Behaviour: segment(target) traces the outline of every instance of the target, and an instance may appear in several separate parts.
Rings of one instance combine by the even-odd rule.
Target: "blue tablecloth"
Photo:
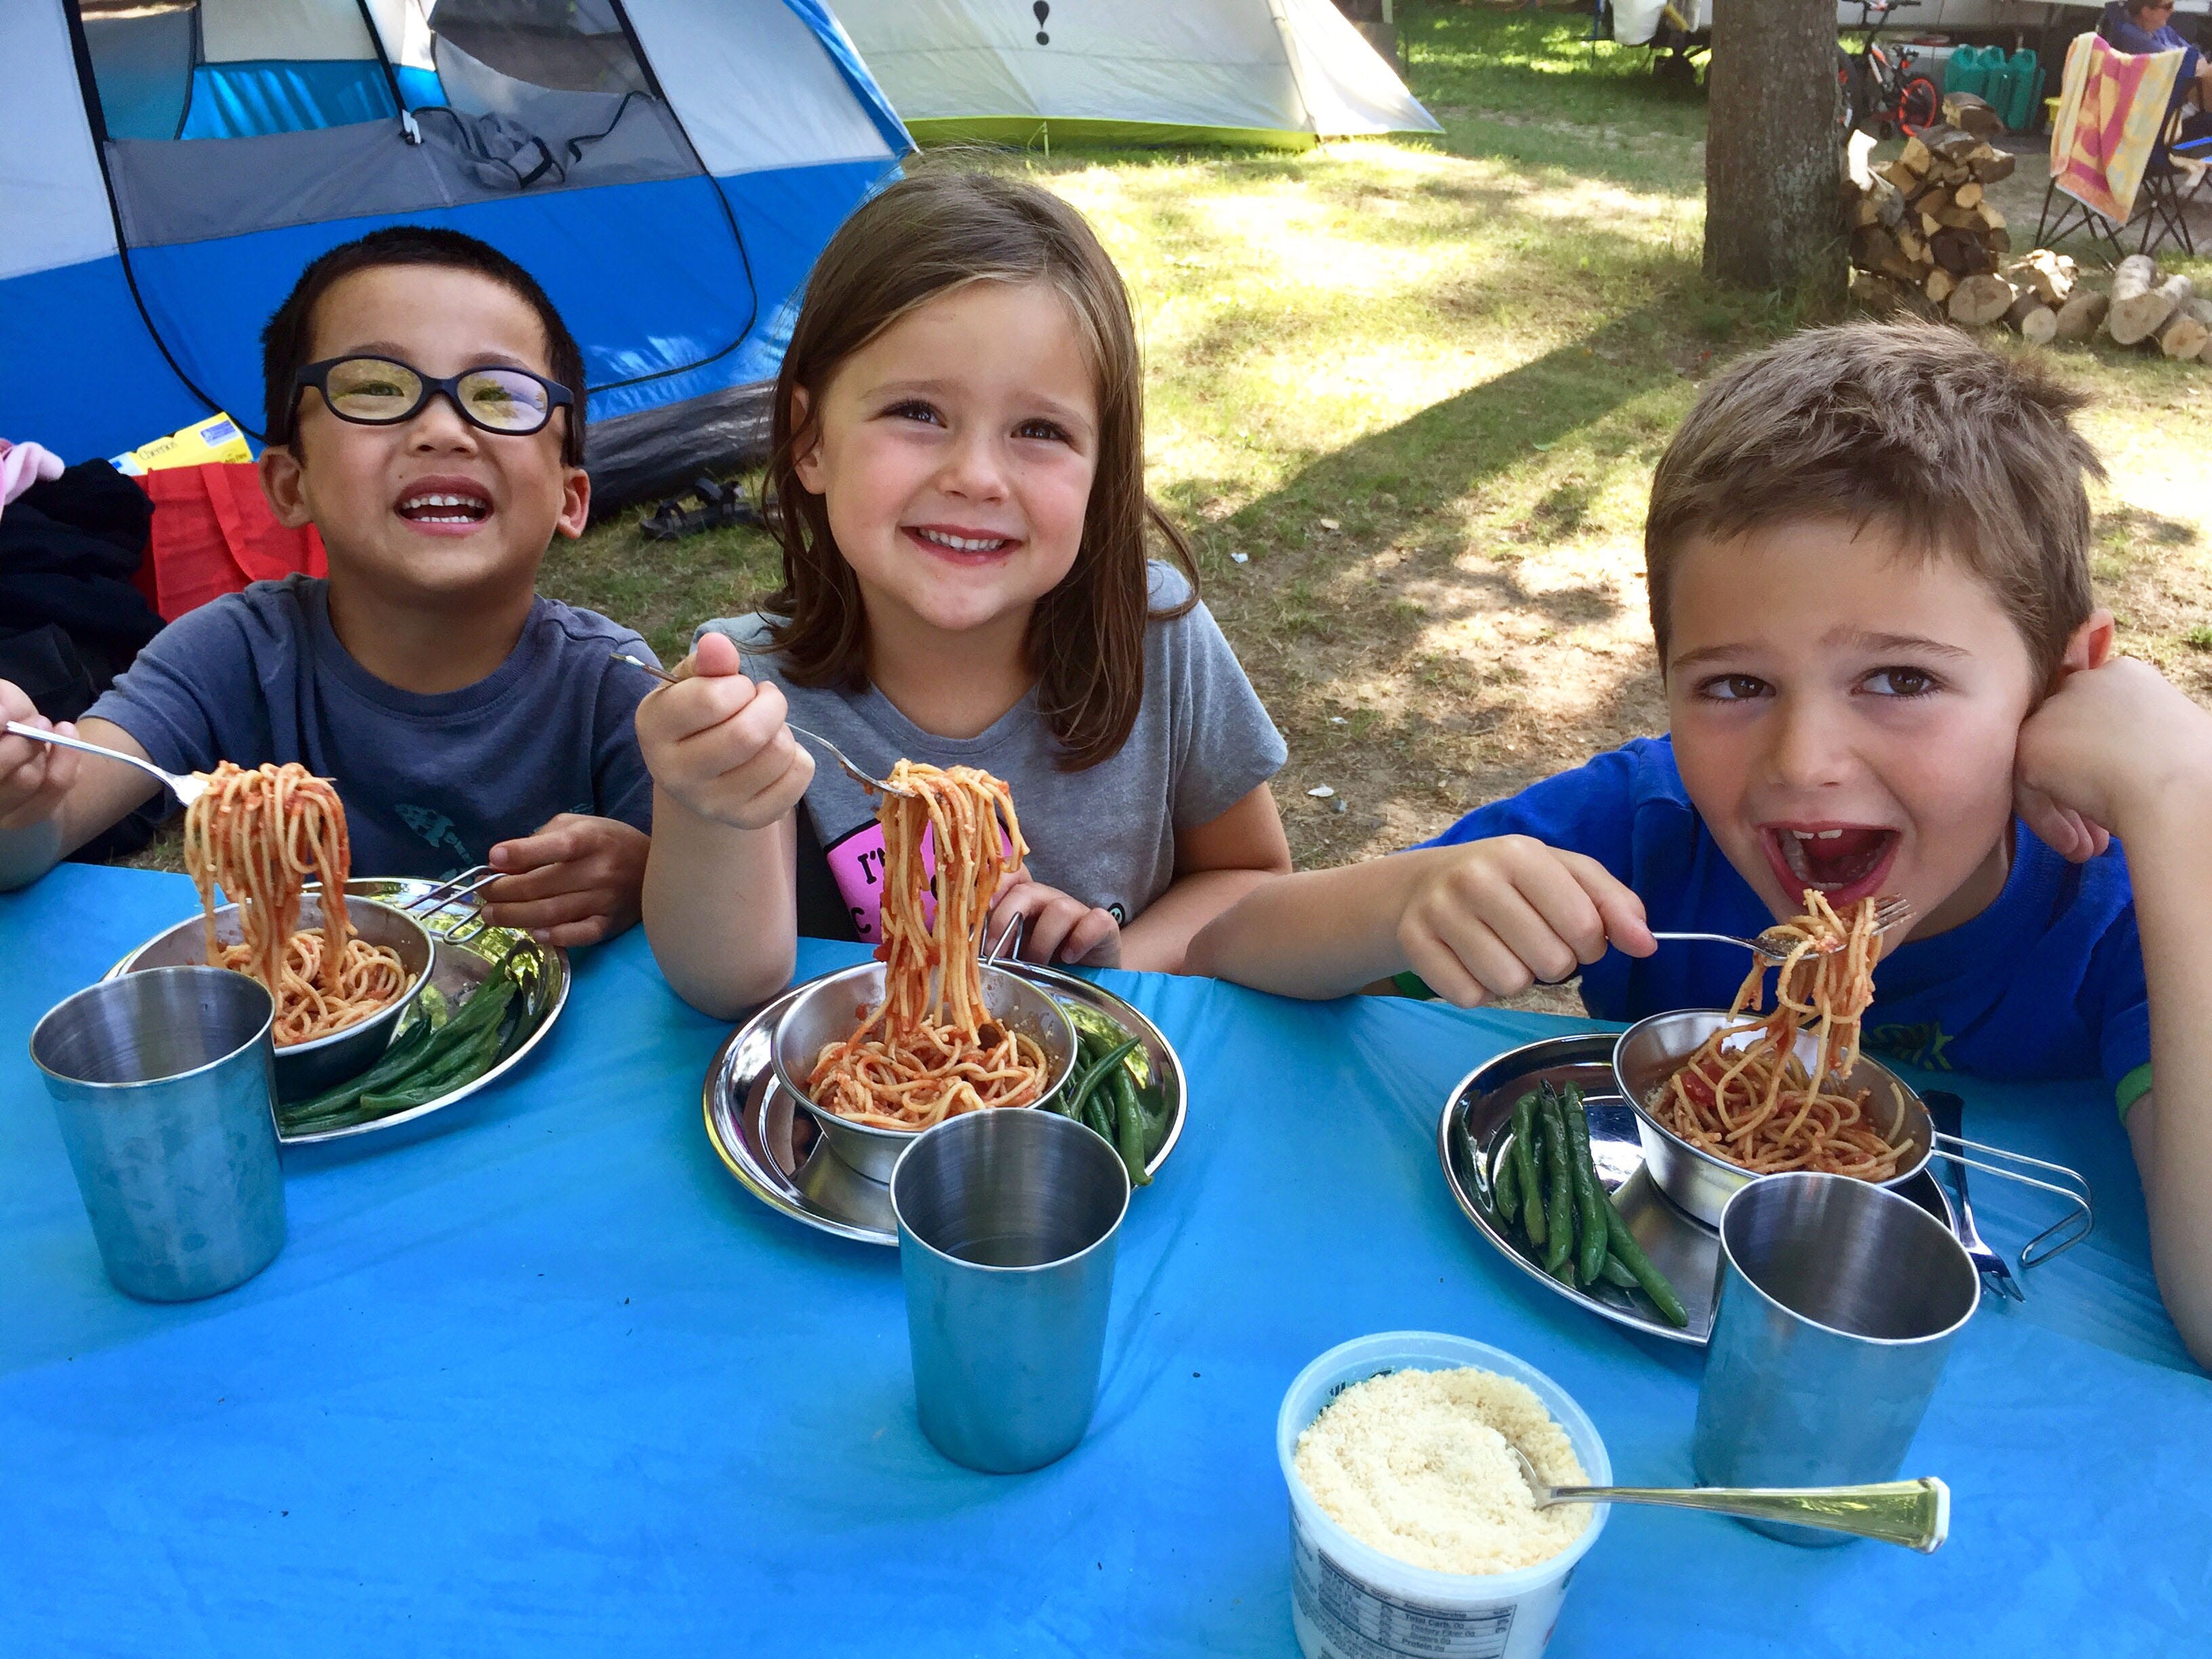
[[[1127,1219],[1097,1422],[1074,1455],[1031,1476],[976,1476],[939,1459],[915,1422],[896,1254],[829,1239],[767,1210],[728,1177],[702,1133],[700,1079],[726,1030],[679,1004],[637,934],[580,956],[568,1012],[533,1064],[407,1144],[288,1154],[291,1242],[268,1272],[229,1296],[172,1308],[133,1303],[106,1285],[25,1038],[38,1015],[194,903],[181,878],[67,866],[0,908],[0,1651],[45,1655],[634,1653],[1291,1655],[1286,1505],[1272,1440],[1277,1405],[1297,1369],[1340,1340],[1399,1328],[1461,1332],[1525,1356],[1589,1409],[1624,1480],[1684,1484],[1701,1356],[1595,1321],[1505,1265],[1460,1216],[1437,1168],[1434,1127],[1450,1085],[1481,1059],[1567,1023],[1376,1000],[1304,1006],[1208,982],[1107,975],[1178,1044],[1194,1097],[1182,1145]],[[2212,1386],[2180,1351],[2150,1281],[2139,1189],[2102,1086],[2002,1090],[1965,1085],[1970,1133],[2075,1163],[2097,1183],[2096,1237],[2031,1279],[2025,1307],[1987,1302],[1962,1337],[1907,1468],[1943,1476],[1956,1494],[1951,1542],[1932,1559],[1875,1545],[1800,1551],[1704,1516],[1620,1509],[1574,1581],[1554,1654],[2168,1654],[2204,1650],[2212,1534],[2202,1461],[2212,1437]],[[1984,1231],[2012,1245],[2051,1215],[2035,1194],[1979,1182]],[[805,945],[802,974],[846,961],[845,947]]]

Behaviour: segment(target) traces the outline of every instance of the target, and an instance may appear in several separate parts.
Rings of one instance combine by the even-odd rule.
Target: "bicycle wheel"
[[[1896,108],[1896,117],[1899,127],[1907,137],[1916,137],[1923,131],[1939,123],[1941,119],[1941,97],[1933,82],[1924,76],[1912,76],[1906,79],[1901,87]]]

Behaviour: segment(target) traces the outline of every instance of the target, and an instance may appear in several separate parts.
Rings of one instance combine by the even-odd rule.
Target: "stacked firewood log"
[[[1895,161],[1874,165],[1855,152],[1844,186],[1850,240],[1852,297],[1877,313],[1904,313],[1974,326],[2007,324],[2032,343],[2086,342],[2099,334],[2124,347],[2151,342],[2167,356],[2212,362],[2212,301],[2195,297],[2189,277],[2177,273],[2161,277],[2152,258],[2138,255],[2123,259],[2112,275],[2108,295],[2089,288],[2071,258],[2040,247],[2014,260],[2003,216],[1985,200],[1984,187],[2011,174],[2016,159],[1958,127],[1942,125],[1923,131]]]
[[[2014,301],[2009,289],[1996,274],[2012,246],[2004,216],[1985,197],[1985,186],[2011,175],[2016,159],[1966,132],[1947,125],[1933,127],[1908,140],[1902,154],[1893,161],[1869,166],[1856,159],[1845,183],[1854,295],[1870,308],[1948,314],[1959,321],[1978,324],[2000,319]]]

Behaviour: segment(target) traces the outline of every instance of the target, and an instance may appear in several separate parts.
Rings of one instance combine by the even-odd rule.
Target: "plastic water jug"
[[[1982,48],[1963,45],[1954,51],[1947,64],[1942,89],[1946,94],[1966,94],[1986,97],[1988,70]]]
[[[1984,85],[1981,94],[2001,119],[2012,125],[2009,112],[2021,78],[2018,71],[2001,48],[1990,48],[1991,58],[1987,64]]]
[[[1998,107],[2008,127],[2014,131],[2032,131],[2045,79],[2035,51],[2023,48],[2013,53],[2008,64],[2014,81],[2011,97]]]

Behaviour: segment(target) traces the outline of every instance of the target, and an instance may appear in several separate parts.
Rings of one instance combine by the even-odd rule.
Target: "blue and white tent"
[[[820,0],[0,0],[0,434],[42,442],[73,460],[120,452],[223,408],[252,432],[262,419],[258,331],[310,258],[325,248],[394,222],[444,224],[493,242],[540,279],[583,346],[590,393],[590,465],[602,500],[624,500],[682,480],[756,442],[802,279],[835,227],[894,171],[910,142],[841,28]]]

